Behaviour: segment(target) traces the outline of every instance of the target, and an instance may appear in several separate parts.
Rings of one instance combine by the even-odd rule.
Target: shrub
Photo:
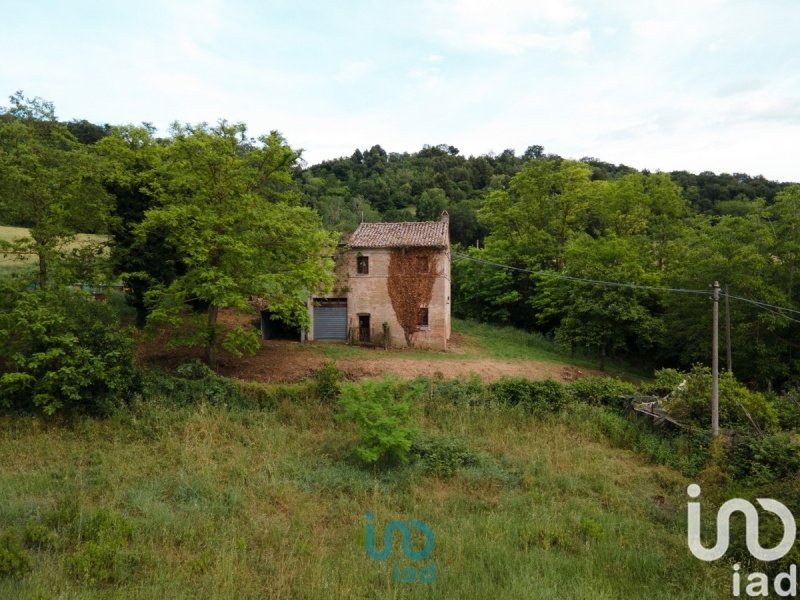
[[[781,429],[800,429],[800,388],[792,388],[785,393],[774,398],[772,403],[776,410]]]
[[[445,401],[457,406],[475,406],[484,403],[488,397],[487,388],[482,381],[477,375],[473,374],[467,379],[437,380],[425,380],[430,387],[432,396],[437,400]]]
[[[755,436],[743,438],[734,443],[729,451],[729,460],[734,476],[738,478],[747,480],[747,484],[762,485],[782,478],[794,476],[800,471],[800,445],[795,435],[786,432],[782,432],[762,437]]]
[[[195,380],[204,379],[215,375],[215,373],[208,365],[197,359],[195,359],[189,362],[179,365],[175,370],[175,376],[186,379]]]
[[[573,400],[593,405],[607,406],[623,411],[629,409],[631,405],[631,399],[626,397],[636,393],[636,387],[632,384],[615,378],[605,377],[584,377],[571,382],[567,386],[569,397]]]
[[[317,392],[319,399],[325,402],[334,402],[340,395],[342,375],[333,361],[328,361],[323,367],[316,371],[315,377],[317,388]]]
[[[726,372],[719,377],[719,418],[721,427],[754,432],[754,423],[763,432],[775,431],[778,427],[778,414],[775,408],[762,393],[752,392],[736,381],[732,374]],[[685,374],[686,384],[682,389],[675,389],[667,402],[666,406],[672,416],[683,423],[706,429],[710,428],[711,418],[711,370],[707,367],[696,365],[689,373]]]
[[[122,329],[113,310],[75,290],[56,288],[18,293],[10,303],[9,309],[0,313],[0,406],[52,414],[64,408],[97,414],[107,414],[121,402],[130,400],[139,387],[138,378],[132,362],[132,342]]]
[[[20,543],[19,538],[16,532],[10,530],[0,534],[0,577],[6,576],[13,577],[22,577],[31,567],[31,560],[30,556],[23,548]]]
[[[498,402],[511,406],[522,404],[528,412],[535,414],[543,414],[550,411],[557,411],[565,405],[567,398],[566,390],[563,385],[551,380],[535,381],[517,377],[510,377],[501,379],[490,385],[489,390]]]
[[[411,453],[422,467],[425,472],[444,478],[453,476],[457,470],[465,467],[478,465],[479,457],[462,441],[450,436],[438,436],[436,437],[422,437],[414,441],[411,448]]]
[[[422,389],[417,385],[405,384],[393,378],[376,381],[365,381],[359,384],[349,384],[342,387],[338,402],[339,408],[338,418],[354,422],[358,428],[358,444],[356,451],[359,457],[366,463],[376,463],[382,460],[396,460],[404,463],[408,461],[408,454],[417,431],[412,425],[410,410],[410,403],[413,398],[420,395]]]

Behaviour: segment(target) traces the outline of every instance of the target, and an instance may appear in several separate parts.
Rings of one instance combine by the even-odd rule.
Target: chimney
[[[449,224],[449,213],[445,210],[443,210],[441,214],[440,221],[441,222]]]

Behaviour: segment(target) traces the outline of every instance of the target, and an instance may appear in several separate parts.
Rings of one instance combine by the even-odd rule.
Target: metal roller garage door
[[[347,338],[347,299],[319,299],[315,301],[313,321],[314,340],[334,340],[345,341]]]

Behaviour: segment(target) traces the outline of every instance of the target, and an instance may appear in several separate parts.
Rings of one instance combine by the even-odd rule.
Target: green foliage
[[[440,379],[418,378],[417,381],[424,384],[428,387],[429,392],[426,398],[431,404],[438,405],[442,403],[449,403],[458,407],[468,408],[485,404],[491,396],[482,380],[477,375],[473,374],[465,379]]]
[[[241,326],[237,326],[227,332],[222,343],[223,348],[235,357],[239,358],[246,354],[252,355],[256,353],[260,346],[260,336],[257,331],[251,328],[246,329]]]
[[[23,260],[33,256],[38,262],[38,286],[46,287],[63,264],[65,250],[78,232],[90,233],[105,231],[110,207],[110,198],[100,184],[101,163],[88,148],[77,141],[68,128],[56,120],[52,103],[36,98],[26,98],[21,91],[10,98],[11,106],[0,110],[0,144],[0,223],[29,227],[29,235],[11,242],[0,241],[0,254]]]
[[[159,308],[150,315],[155,319],[173,320],[189,301],[206,308],[207,323],[197,340],[206,348],[206,361],[213,366],[216,359],[216,348],[222,340],[217,318],[219,308],[226,307],[242,311],[250,309],[249,301],[253,295],[269,302],[270,311],[288,324],[307,325],[306,293],[330,285],[332,261],[325,255],[335,242],[322,227],[318,213],[297,204],[297,195],[291,184],[291,169],[298,156],[277,132],[259,137],[256,144],[246,143],[246,125],[221,122],[216,127],[172,125],[172,140],[165,149],[159,175],[160,185],[157,205],[146,212],[144,219],[135,229],[140,239],[163,232],[165,241],[175,252],[184,269],[167,286],[151,290],[147,297]],[[253,352],[257,347],[253,332],[235,330],[227,335],[224,346],[236,353]]]
[[[441,478],[450,478],[461,468],[476,466],[481,462],[479,457],[464,441],[448,435],[440,436],[421,436],[415,439],[411,447],[411,453],[416,463],[420,464],[425,472]]]
[[[786,430],[800,430],[800,388],[793,387],[781,395],[773,396],[772,402],[777,412],[780,428]]]
[[[413,425],[410,404],[422,391],[419,385],[403,383],[396,379],[385,379],[376,381],[365,381],[359,384],[347,384],[342,387],[338,402],[338,419],[354,422],[358,429],[358,443],[356,451],[361,460],[369,464],[385,461],[407,462],[409,451],[417,431]]]
[[[728,452],[732,474],[750,485],[762,485],[780,479],[794,477],[800,472],[800,442],[795,434],[784,432],[779,432],[764,436],[748,436],[735,442]]]
[[[166,241],[166,230],[150,231],[145,235],[137,236],[134,228],[144,220],[147,211],[155,207],[160,189],[160,173],[165,144],[155,137],[155,128],[144,125],[115,127],[110,134],[98,142],[95,149],[103,158],[106,164],[103,176],[104,187],[114,196],[115,200],[109,231],[113,238],[111,249],[111,261],[114,270],[123,280],[127,289],[127,301],[136,311],[136,322],[138,327],[144,327],[150,308],[145,301],[146,293],[156,287],[169,285],[184,268],[174,248]]]
[[[54,289],[18,293],[7,297],[8,309],[0,315],[0,405],[21,410],[38,411],[51,415],[63,408],[98,414],[107,414],[115,407],[129,400],[138,387],[137,374],[132,364],[132,341],[120,327],[112,309],[74,290]]]
[[[13,530],[7,530],[0,533],[0,578],[5,577],[23,577],[31,568],[31,556],[21,545],[17,532]]]
[[[719,377],[719,420],[721,428],[732,428],[753,433],[757,431],[770,432],[778,429],[778,414],[775,408],[762,393],[750,391],[739,383],[731,374],[726,372]],[[680,422],[700,428],[706,429],[710,428],[711,418],[711,373],[709,368],[697,365],[690,372],[685,374],[686,384],[683,388],[674,390],[665,406],[671,415]]]
[[[182,364],[175,368],[175,372],[176,376],[185,379],[203,379],[215,376],[214,371],[204,363],[196,359],[186,363]]]
[[[593,405],[606,406],[623,412],[630,409],[631,401],[629,397],[636,392],[636,387],[632,384],[616,378],[604,377],[582,377],[571,382],[566,386],[569,397],[573,400]]]
[[[145,401],[166,400],[168,404],[178,406],[192,406],[205,404],[246,409],[274,409],[282,403],[303,403],[313,398],[316,391],[308,384],[296,384],[270,385],[251,382],[245,382],[217,375],[202,362],[196,360],[180,366],[176,369],[176,377],[154,370],[144,372],[142,376],[142,394]]]
[[[525,410],[533,414],[542,414],[557,411],[563,407],[567,400],[567,395],[563,385],[551,380],[539,381],[531,380],[519,377],[505,377],[490,385],[489,390],[493,397],[500,403],[511,406],[520,405],[524,406]]]
[[[341,392],[341,388],[342,374],[333,361],[329,361],[321,368],[316,371],[315,378],[317,390],[317,394],[320,400],[331,403],[337,400]]]

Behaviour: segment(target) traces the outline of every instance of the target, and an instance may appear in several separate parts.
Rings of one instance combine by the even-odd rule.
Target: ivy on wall
[[[439,275],[436,250],[432,248],[405,248],[391,251],[387,282],[389,296],[398,321],[403,330],[407,346],[411,346],[414,333],[421,329],[421,309],[428,306],[432,298],[434,282]]]

